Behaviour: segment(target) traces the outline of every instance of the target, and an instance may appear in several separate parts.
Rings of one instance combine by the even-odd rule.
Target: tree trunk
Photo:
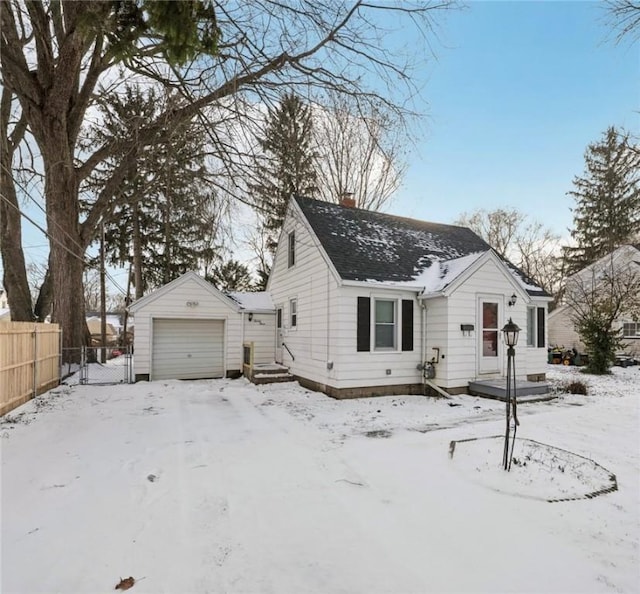
[[[6,290],[12,321],[34,321],[34,316],[32,302],[26,271],[26,265],[22,245],[21,222],[20,210],[13,181],[7,171],[11,165],[11,160],[3,145],[0,161],[1,166],[0,175],[0,192],[3,197],[0,201],[0,251],[4,268],[3,285]]]
[[[144,292],[142,276],[142,250],[140,234],[139,207],[138,203],[136,202],[133,207],[133,264],[134,276],[135,300],[139,299],[143,296]]]
[[[59,148],[67,144],[52,132],[41,146],[45,170],[45,188],[48,228],[51,240],[50,253],[50,266],[54,299],[52,321],[60,325],[62,332],[63,362],[80,362],[80,347],[86,346],[89,334],[86,322],[83,285],[84,255],[85,247],[82,243],[79,225],[78,182],[71,155],[60,155]]]
[[[3,285],[6,290],[12,321],[33,321],[34,317],[31,297],[26,270],[24,252],[22,247],[21,216],[14,181],[11,174],[14,156],[18,143],[22,140],[24,133],[24,120],[18,123],[10,135],[9,131],[12,97],[11,92],[3,88],[0,103],[0,249],[3,265]]]
[[[48,265],[38,296],[34,309],[35,317],[37,321],[42,322],[51,314],[53,300],[52,273],[51,275],[52,266],[50,253],[48,261]]]

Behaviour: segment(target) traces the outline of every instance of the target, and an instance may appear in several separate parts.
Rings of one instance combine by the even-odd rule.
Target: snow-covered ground
[[[557,385],[577,376],[591,387],[587,397],[560,393],[556,401],[522,405],[511,474],[501,470],[500,440],[487,439],[504,431],[504,404],[467,396],[437,400],[413,396],[337,401],[290,384],[255,387],[244,380],[168,381],[111,386],[61,386],[15,410],[0,421],[2,520],[1,591],[34,594],[39,592],[92,593],[113,591],[122,578],[134,577],[133,593],[258,593],[559,592],[638,592],[640,588],[640,367],[616,368],[610,378],[583,376],[576,369],[550,366],[549,375]],[[612,474],[619,490],[584,499]],[[548,503],[559,491],[579,497],[572,501]],[[545,444],[545,454],[527,448],[529,440]]]

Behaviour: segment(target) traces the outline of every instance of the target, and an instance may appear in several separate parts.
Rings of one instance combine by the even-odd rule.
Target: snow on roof
[[[260,292],[230,292],[226,295],[239,304],[242,308],[248,311],[268,310],[270,311],[275,310],[270,294],[264,291]]]
[[[455,258],[441,261],[434,259],[423,268],[418,268],[413,279],[409,281],[393,282],[382,282],[371,279],[367,282],[373,282],[381,285],[419,289],[426,294],[438,293],[443,290],[454,280],[475,262],[487,252],[477,252],[459,258]]]

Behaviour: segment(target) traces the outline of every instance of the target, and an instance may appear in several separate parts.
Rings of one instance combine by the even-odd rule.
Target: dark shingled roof
[[[468,228],[416,220],[362,209],[345,207],[337,204],[301,197],[295,199],[342,279],[355,281],[408,282],[412,280],[435,261],[447,261],[475,253],[489,251],[492,247]],[[505,262],[524,283],[534,285],[532,281],[510,263]],[[547,295],[540,288],[526,287],[530,294]]]

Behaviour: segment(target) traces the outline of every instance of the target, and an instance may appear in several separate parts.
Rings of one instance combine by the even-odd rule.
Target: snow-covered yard
[[[337,401],[291,384],[255,387],[244,380],[169,381],[113,386],[62,386],[13,411],[0,421],[2,460],[2,592],[33,594],[39,592],[92,593],[113,591],[121,578],[134,577],[133,593],[228,593],[523,592],[638,592],[640,581],[640,367],[629,367],[607,378],[579,377],[590,385],[589,396],[562,394],[553,402],[522,405],[515,456],[521,459],[508,476],[500,470],[501,452],[488,440],[460,441],[499,435],[504,431],[504,404],[467,396],[436,400],[413,396]],[[615,476],[619,490],[596,497],[548,503],[559,492],[591,491],[608,472]],[[536,454],[526,450],[527,439],[553,446],[567,454],[534,465]],[[558,384],[578,374],[577,370],[552,366],[549,374]],[[581,456],[590,470],[572,463],[571,453]],[[451,441],[459,441],[451,458]]]

